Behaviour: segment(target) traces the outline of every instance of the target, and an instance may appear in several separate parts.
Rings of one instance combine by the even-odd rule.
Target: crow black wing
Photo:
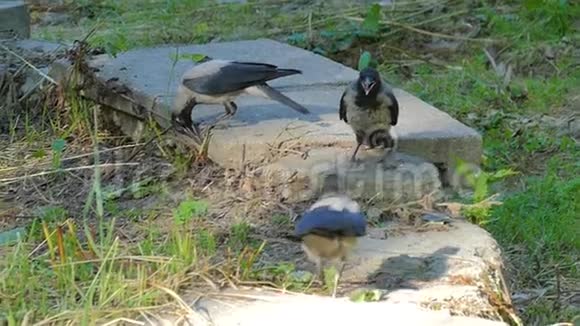
[[[399,110],[399,106],[398,102],[396,98],[392,92],[387,92],[387,95],[391,101],[391,105],[389,105],[390,116],[391,120],[390,125],[395,126],[398,122]]]
[[[291,69],[281,69],[274,65],[262,63],[248,62],[241,62],[231,61],[209,74],[201,77],[183,80],[184,85],[195,92],[208,95],[219,95],[242,90],[251,86],[263,84],[267,81],[286,76],[297,74],[301,74],[301,70]]]

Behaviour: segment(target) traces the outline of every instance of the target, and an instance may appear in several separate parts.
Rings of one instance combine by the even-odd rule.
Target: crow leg
[[[224,103],[224,105],[225,113],[219,117],[218,118],[216,122],[217,123],[218,123],[224,120],[233,116],[237,111],[237,105],[232,101]]]
[[[346,265],[346,257],[343,256],[340,261],[341,265],[340,269],[338,273],[339,276],[342,276],[343,273]]]
[[[324,275],[322,259],[320,258],[318,258],[315,263],[316,267],[316,277],[322,284],[324,281]]]
[[[386,135],[383,140],[383,148],[386,149],[394,149],[395,142],[393,138],[389,135]]]
[[[356,147],[351,157],[351,162],[355,162],[356,160],[356,155],[358,151],[362,144],[360,142]]]
[[[236,113],[238,108],[235,102],[231,101],[225,104],[225,108],[228,115],[232,116]]]
[[[364,133],[360,132],[358,132],[357,131],[356,136],[357,145],[351,157],[351,162],[355,162],[356,160],[356,155],[358,152],[364,140]]]
[[[201,135],[197,126],[191,118],[192,112],[197,103],[194,97],[188,101],[184,107],[178,115],[172,114],[171,118],[173,124],[176,124],[190,132],[194,133],[197,136]]]
[[[333,297],[337,296],[336,295],[337,290],[339,281],[342,276],[343,273],[346,265],[346,258],[344,255],[340,260],[340,268],[336,274],[335,273],[333,292]]]

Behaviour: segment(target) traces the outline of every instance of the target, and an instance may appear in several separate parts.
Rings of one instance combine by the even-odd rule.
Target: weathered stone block
[[[30,38],[30,17],[27,6],[23,1],[0,1],[0,38],[9,38],[16,36],[19,38]]]

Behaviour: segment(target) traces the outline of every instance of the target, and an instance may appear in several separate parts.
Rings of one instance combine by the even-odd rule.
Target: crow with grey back
[[[356,245],[359,237],[366,235],[366,219],[360,208],[359,204],[347,196],[332,192],[327,192],[302,215],[295,226],[295,236],[301,239],[303,249],[308,259],[316,264],[316,276],[322,279],[324,262],[340,260],[342,265],[335,279],[335,289],[344,268],[346,259]]]
[[[184,127],[191,130],[193,126],[191,115],[193,108],[198,104],[222,104],[225,109],[225,113],[220,119],[233,116],[236,112],[237,106],[234,100],[239,96],[243,94],[256,96],[277,101],[303,114],[311,113],[307,109],[268,85],[266,82],[278,78],[292,75],[301,74],[301,70],[291,69],[283,69],[271,64],[251,62],[243,62],[214,59],[207,57],[183,74],[175,99],[172,110],[172,119]]]
[[[398,121],[399,111],[399,104],[391,89],[382,79],[378,71],[373,68],[369,67],[360,71],[359,78],[348,85],[341,98],[339,112],[339,118],[349,124],[355,134],[357,145],[351,158],[351,161],[355,161],[357,152],[363,143],[372,148],[382,146],[385,148],[394,148],[395,142],[390,133],[391,127],[396,125]]]

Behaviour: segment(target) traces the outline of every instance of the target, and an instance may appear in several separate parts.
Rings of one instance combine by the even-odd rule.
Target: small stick
[[[76,171],[81,170],[87,169],[91,169],[103,167],[126,166],[134,166],[140,163],[105,163],[105,164],[85,166],[63,169],[47,171],[25,176],[9,178],[0,179],[0,183],[4,183],[4,182],[8,183],[16,181],[28,179],[34,177],[48,175],[60,172]]]

